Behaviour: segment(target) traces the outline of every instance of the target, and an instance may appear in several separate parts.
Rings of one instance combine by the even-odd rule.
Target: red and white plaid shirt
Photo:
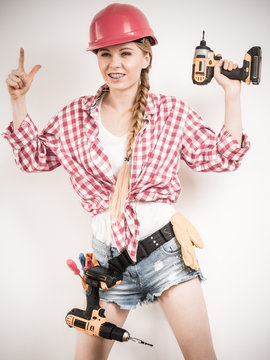
[[[202,121],[201,117],[188,105],[172,96],[149,93],[143,126],[134,142],[131,163],[130,190],[120,223],[111,225],[112,232],[119,252],[125,247],[133,260],[135,260],[139,233],[139,224],[136,212],[131,202],[136,201],[158,201],[168,203],[175,203],[180,196],[181,188],[178,174],[181,158],[195,171],[235,171],[239,166],[242,158],[250,146],[247,135],[243,134],[241,147],[228,131],[223,127],[218,135]],[[109,91],[107,86],[103,85],[94,96],[84,96],[77,99],[65,107],[54,117],[50,120],[46,128],[39,134],[36,126],[28,114],[17,131],[14,132],[12,121],[2,135],[12,146],[16,164],[25,172],[50,171],[61,165],[69,172],[71,182],[81,201],[82,206],[93,216],[107,209],[116,181],[116,177],[113,173],[109,160],[98,138],[98,103],[104,91]]]

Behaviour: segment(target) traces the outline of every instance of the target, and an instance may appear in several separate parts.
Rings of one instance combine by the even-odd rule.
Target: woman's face
[[[99,49],[97,54],[99,67],[103,78],[109,87],[110,89],[123,90],[129,89],[133,87],[137,88],[139,83],[141,71],[142,69],[147,68],[150,62],[150,54],[145,55],[133,42],[128,42]]]

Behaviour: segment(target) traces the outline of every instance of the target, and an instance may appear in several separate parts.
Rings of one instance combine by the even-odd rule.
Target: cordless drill
[[[98,266],[84,267],[84,276],[82,279],[84,289],[86,289],[86,295],[87,303],[86,310],[75,308],[68,312],[65,319],[68,326],[73,327],[90,335],[103,337],[104,338],[114,340],[121,342],[125,342],[129,340],[143,344],[153,346],[139,339],[130,336],[130,333],[124,329],[120,328],[109,322],[105,316],[105,309],[101,308],[99,304],[99,288],[107,289],[119,285],[122,279],[122,273],[118,272],[114,270],[97,265]],[[72,263],[67,265],[74,271],[75,275],[79,275],[79,271],[75,263],[71,260],[67,260]]]
[[[210,47],[206,46],[206,42],[204,38],[205,31],[203,31],[203,36],[199,46],[196,47],[193,61],[192,74],[192,79],[194,84],[201,85],[205,85],[209,83],[212,79],[214,75],[214,69],[215,65],[219,62],[222,57],[215,55],[213,51]],[[258,46],[254,46],[245,54],[243,62],[243,67],[234,69],[231,71],[225,70],[221,67],[221,73],[227,77],[234,80],[240,80],[244,82],[249,85],[252,81],[252,84],[257,85],[260,83],[261,77],[261,66],[262,56],[261,47]]]

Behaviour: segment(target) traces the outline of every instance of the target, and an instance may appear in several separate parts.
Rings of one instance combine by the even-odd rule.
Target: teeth
[[[109,74],[109,76],[115,79],[116,79],[120,78],[124,76],[124,74]]]

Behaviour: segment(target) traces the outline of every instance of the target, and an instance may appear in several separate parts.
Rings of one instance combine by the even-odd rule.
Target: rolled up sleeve
[[[218,146],[218,152],[223,156],[234,161],[240,161],[244,156],[249,149],[250,147],[250,140],[249,142],[248,137],[243,131],[242,133],[242,137],[241,146],[239,146],[239,144],[237,140],[233,138],[233,137],[227,130],[224,125],[223,126],[218,136],[217,142]]]
[[[210,127],[205,124],[200,116],[191,108],[189,108],[182,137],[181,148],[181,157],[187,164],[193,170],[202,172],[207,171],[221,172],[228,171],[234,171],[239,167],[244,156],[250,148],[250,142],[247,135],[243,131],[241,146],[239,145],[237,140],[227,131],[224,125],[218,135]]]
[[[50,171],[61,165],[56,155],[52,150],[53,147],[57,148],[58,140],[57,134],[58,128],[56,117],[51,120],[46,128],[42,132],[39,136],[38,130],[28,113],[18,129],[14,132],[13,122],[11,122],[5,131],[0,134],[8,141],[12,148],[15,162],[22,171],[30,172],[45,171]],[[45,144],[50,143],[50,148]]]

